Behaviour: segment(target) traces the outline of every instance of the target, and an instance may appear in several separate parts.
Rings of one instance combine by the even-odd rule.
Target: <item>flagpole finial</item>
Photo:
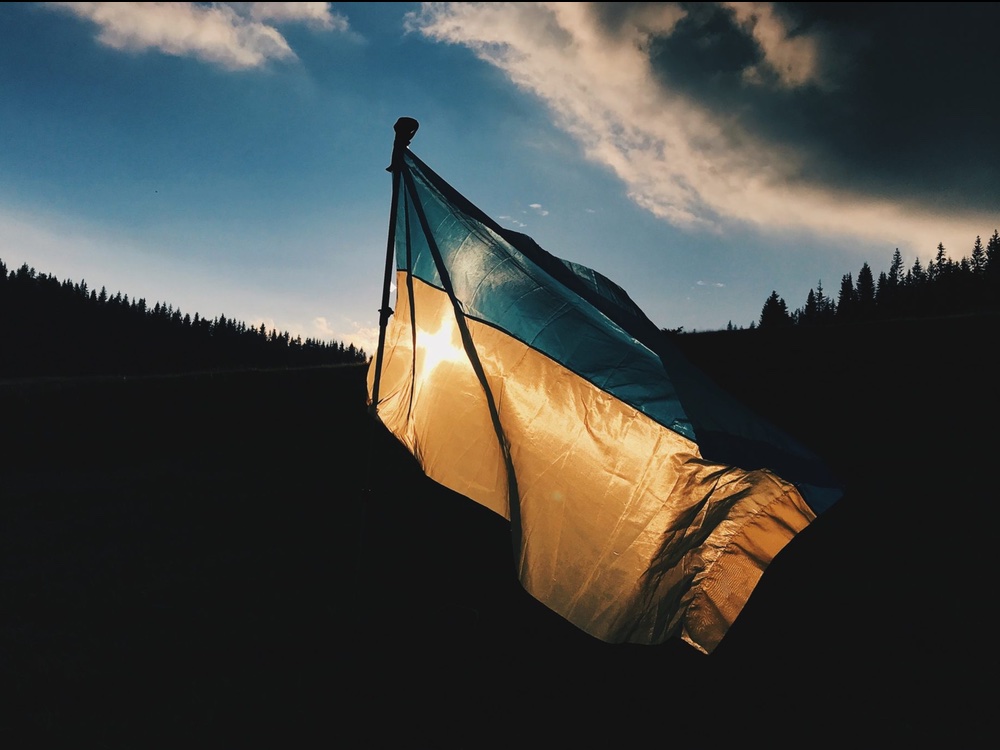
[[[400,117],[394,125],[395,137],[393,148],[392,158],[390,166],[385,169],[390,172],[396,171],[404,149],[408,146],[417,130],[419,126],[418,120],[408,117]]]

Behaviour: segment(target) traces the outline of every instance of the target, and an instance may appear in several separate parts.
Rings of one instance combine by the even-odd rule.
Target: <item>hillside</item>
[[[365,366],[353,365],[158,377],[38,379],[0,382],[0,410],[7,448],[0,456],[0,548],[3,562],[0,649],[6,691],[0,737],[27,732],[32,746],[153,747],[231,747],[266,741],[469,747],[546,737],[559,743],[648,740],[793,744],[811,739],[922,742],[975,736],[988,713],[975,685],[988,649],[980,598],[987,561],[993,443],[982,436],[1000,416],[991,388],[1000,373],[990,350],[1000,330],[996,317],[976,317],[876,324],[822,331],[743,331],[680,335],[675,341],[693,362],[755,409],[824,454],[848,481],[848,495],[780,554],[721,646],[707,658],[679,641],[656,647],[609,646],[587,637],[531,599],[515,582],[505,521],[424,479],[410,457],[365,413]]]

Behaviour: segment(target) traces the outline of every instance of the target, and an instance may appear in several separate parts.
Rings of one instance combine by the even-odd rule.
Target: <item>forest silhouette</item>
[[[318,340],[253,326],[222,315],[210,320],[158,301],[150,307],[144,298],[130,299],[128,295],[89,288],[86,281],[61,280],[24,264],[12,271],[0,261],[0,377],[25,377],[41,375],[132,374],[178,373],[204,369],[244,367],[279,367],[363,363],[369,358],[364,350],[343,342]],[[804,304],[793,311],[776,290],[765,300],[759,318],[749,324],[748,329],[802,328],[898,319],[1000,312],[1000,233],[996,229],[985,245],[978,235],[969,255],[953,261],[939,242],[935,257],[924,267],[918,256],[908,269],[897,247],[888,268],[876,277],[869,263],[864,261],[855,279],[851,272],[843,274],[836,298],[827,294],[821,281],[809,291]],[[684,334],[683,327],[661,329],[666,334]],[[730,321],[726,331],[744,330]]]
[[[129,295],[88,288],[87,281],[60,280],[53,275],[40,273],[26,264],[10,272],[0,259],[0,367],[0,377],[22,377],[44,375],[128,375],[174,373],[236,367],[283,367],[361,363],[367,361],[367,354],[353,344],[305,338],[261,326],[255,327],[222,315],[210,320],[195,312],[194,316],[159,301],[149,306],[144,298],[129,299]]]
[[[849,273],[843,274],[836,299],[827,295],[820,281],[815,288],[810,289],[803,306],[791,311],[785,300],[774,290],[765,301],[759,318],[750,327],[814,326],[900,318],[971,314],[1000,311],[1000,232],[995,230],[986,245],[977,237],[969,254],[956,261],[949,257],[943,243],[938,244],[935,257],[924,267],[918,256],[908,269],[898,248],[894,251],[888,270],[879,273],[877,280],[868,261],[862,264],[856,279]],[[727,330],[735,329],[731,321]]]

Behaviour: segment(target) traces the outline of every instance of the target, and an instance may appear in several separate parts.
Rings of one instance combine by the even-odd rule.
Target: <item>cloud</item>
[[[529,208],[533,209],[537,214],[541,216],[545,216],[549,215],[549,211],[543,208],[541,204],[533,203],[529,204]]]
[[[262,325],[264,326],[265,334],[269,335],[273,332],[278,333],[283,333],[284,329],[279,328],[274,319],[270,317],[254,317],[247,321],[248,326],[258,331]]]
[[[955,244],[994,228],[1000,192],[1000,154],[994,132],[1000,125],[998,106],[988,92],[1000,85],[998,52],[985,29],[994,28],[1000,13],[965,3],[958,12],[945,4],[846,6],[788,3],[430,3],[408,16],[407,28],[435,41],[466,46],[548,107],[557,125],[576,138],[587,158],[614,171],[635,203],[675,226],[693,231],[732,232],[748,225],[764,230],[851,237],[928,251],[940,241]],[[960,44],[943,39],[942,31],[959,31]]]
[[[379,331],[378,327],[368,327],[356,325],[355,330],[339,335],[336,339],[343,342],[348,346],[352,344],[358,349],[362,350],[367,355],[372,356],[378,351]]]
[[[95,23],[99,29],[97,39],[103,45],[122,51],[136,52],[155,50],[170,55],[195,58],[231,70],[259,68],[271,60],[294,60],[297,56],[273,23],[302,22],[325,30],[347,31],[348,25],[345,18],[330,11],[329,3],[189,3],[93,2],[89,3],[47,3],[48,7],[66,12]]]
[[[335,341],[348,346],[352,345],[370,355],[376,352],[380,333],[377,326],[363,326],[356,322],[348,322],[349,331],[339,331],[324,317],[315,317],[312,322],[310,337],[323,342]]]
[[[507,222],[519,228],[523,228],[527,226],[526,224],[518,220],[511,216],[507,215],[498,216],[498,220]]]
[[[732,11],[735,19],[743,30],[750,35],[759,47],[762,57],[760,65],[751,65],[743,71],[744,80],[754,83],[764,83],[768,73],[773,73],[781,86],[791,88],[817,82],[817,64],[818,52],[816,40],[808,36],[791,36],[787,25],[774,11],[771,3],[757,2],[729,2],[724,5]]]
[[[254,2],[252,3],[230,3],[234,8],[238,6],[247,6],[247,12],[252,19],[259,21],[273,21],[278,23],[291,22],[304,22],[310,25],[325,29],[344,32],[350,28],[346,17],[331,12],[330,3],[312,2]]]

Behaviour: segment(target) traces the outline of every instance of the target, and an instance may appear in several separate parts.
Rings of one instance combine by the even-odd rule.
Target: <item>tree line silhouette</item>
[[[39,272],[25,264],[11,272],[0,259],[0,378],[45,375],[147,374],[244,367],[281,367],[365,363],[369,354],[352,344],[294,336],[221,316],[210,320],[157,301],[151,308],[143,298],[131,299],[126,294],[90,289],[85,281],[75,282]],[[749,328],[806,327],[889,319],[1000,312],[1000,233],[996,230],[985,245],[978,235],[970,254],[955,262],[940,242],[935,257],[924,266],[918,257],[907,269],[897,247],[888,268],[876,277],[866,261],[855,278],[849,272],[842,277],[836,299],[825,292],[821,281],[809,291],[804,305],[792,311],[776,290],[765,300],[758,320],[750,323]],[[679,329],[662,329],[667,333],[684,333]],[[741,330],[730,322],[726,330]]]
[[[881,272],[876,280],[869,264],[865,261],[855,279],[849,272],[843,276],[836,299],[827,295],[820,281],[815,289],[810,288],[804,305],[791,312],[784,299],[774,290],[762,306],[759,322],[751,323],[750,327],[773,328],[792,326],[809,326],[899,318],[1000,312],[1000,234],[996,229],[986,245],[978,235],[970,254],[957,261],[949,258],[943,243],[938,243],[936,256],[924,267],[918,257],[907,270],[898,247],[894,252],[888,271]],[[728,330],[735,329],[730,321]]]
[[[260,325],[256,327],[221,315],[212,320],[183,312],[172,305],[156,302],[151,308],[144,298],[130,299],[127,294],[90,289],[85,281],[75,282],[39,272],[25,264],[11,272],[0,259],[0,378],[51,375],[112,375],[165,374],[189,371],[250,367],[292,367],[316,365],[363,363],[369,358],[364,350],[343,342],[306,339]]]

